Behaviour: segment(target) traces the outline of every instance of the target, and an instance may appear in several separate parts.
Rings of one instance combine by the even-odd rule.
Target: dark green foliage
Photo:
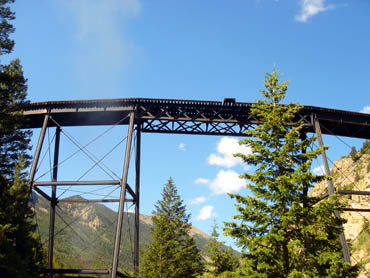
[[[30,131],[22,131],[18,129],[22,121],[21,116],[23,106],[28,102],[26,101],[27,89],[26,80],[23,75],[22,68],[17,58],[8,65],[0,64],[0,175],[11,181],[15,170],[15,163],[19,158],[20,154],[23,154],[24,167],[28,167],[30,156],[26,153],[29,149],[29,144],[31,135]],[[15,18],[13,13],[6,4],[15,2],[12,0],[0,0],[0,55],[10,53],[14,46],[14,41],[8,37],[14,31],[14,27],[8,22]]]
[[[230,248],[225,249],[223,243],[219,242],[218,239],[219,235],[217,231],[218,225],[214,224],[211,235],[212,239],[206,244],[205,248],[206,250],[205,255],[209,260],[206,264],[209,266],[208,273],[214,275],[219,275],[223,273],[236,270],[239,266],[239,258],[235,255],[233,250]]]
[[[9,23],[10,20],[14,20],[15,18],[15,13],[11,11],[9,7],[5,5],[9,3],[13,3],[15,1],[13,0],[0,0],[0,55],[7,54],[11,53],[13,49],[14,45],[14,41],[9,38],[10,34],[14,32],[15,30],[12,24]]]
[[[29,187],[26,178],[25,169],[29,165],[30,157],[27,152],[30,148],[29,144],[31,132],[19,130],[21,123],[22,108],[26,103],[27,87],[20,63],[18,59],[13,61],[8,65],[0,65],[0,277],[39,277],[37,269],[44,266],[45,262],[43,253],[39,238],[35,234],[36,226],[33,221],[34,213],[30,205]],[[8,37],[15,30],[8,20],[14,20],[14,14],[7,5],[12,0],[0,0],[0,55],[11,53],[15,42]]]
[[[360,149],[360,153],[363,154],[369,154],[370,156],[370,140],[366,140],[363,144],[362,148]]]
[[[37,269],[44,266],[44,256],[39,238],[35,234],[36,227],[32,221],[35,213],[30,209],[29,198],[29,189],[24,176],[21,171],[25,166],[21,163],[16,165],[14,177],[12,182],[8,181],[2,175],[0,178],[0,277],[38,277]]]
[[[363,144],[363,145],[360,150],[360,153],[361,157],[365,154],[370,155],[370,140],[366,140]],[[368,161],[366,168],[367,172],[370,172],[370,161]]]
[[[23,77],[22,67],[18,58],[7,65],[0,64],[0,175],[4,176],[7,180],[12,180],[15,169],[15,162],[19,159],[19,155],[23,153],[24,168],[28,167],[30,158],[27,152],[30,148],[29,146],[31,131],[22,131],[18,129],[22,121],[22,108],[27,102],[26,98],[27,94],[27,80]],[[13,13],[6,4],[15,2],[12,0],[0,0],[0,55],[10,53],[14,46],[14,41],[8,37],[14,30],[13,26],[8,22],[15,18]]]
[[[26,153],[29,149],[29,144],[31,135],[30,131],[22,131],[18,129],[22,121],[21,116],[23,106],[28,102],[26,101],[27,89],[26,80],[23,75],[22,68],[17,58],[8,65],[0,64],[0,175],[4,176],[7,180],[12,180],[15,169],[15,162],[19,159],[19,155],[23,153],[24,166],[28,167],[30,156]],[[15,19],[14,14],[6,4],[15,2],[12,0],[0,0],[0,55],[7,54],[11,52],[14,46],[14,41],[9,38],[9,36],[15,29],[9,21]]]
[[[357,269],[350,267],[343,259],[341,246],[339,242],[340,225],[343,221],[335,217],[335,210],[341,211],[343,207],[335,194],[311,207],[309,206],[318,200],[308,196],[308,192],[318,180],[310,171],[312,160],[316,158],[322,150],[318,149],[312,151],[308,148],[316,138],[307,138],[302,134],[303,122],[294,123],[298,112],[302,109],[301,105],[292,103],[287,105],[280,105],[280,101],[285,98],[288,82],[279,83],[279,73],[275,70],[270,74],[266,74],[265,89],[260,91],[266,100],[260,100],[252,107],[251,112],[263,123],[245,133],[249,138],[239,142],[252,148],[252,155],[236,154],[249,164],[255,166],[255,170],[253,174],[246,173],[241,177],[250,182],[246,186],[252,193],[246,196],[231,193],[231,197],[236,199],[239,214],[234,217],[238,222],[227,223],[225,230],[228,234],[236,239],[238,243],[243,249],[243,265],[236,273],[236,277],[282,278],[305,277],[356,277]]]
[[[22,68],[18,59],[7,65],[1,65],[0,68],[0,175],[4,176],[6,179],[11,180],[14,174],[15,168],[15,163],[19,158],[20,154],[22,154],[25,168],[29,165],[30,157],[27,152],[30,148],[29,144],[30,140],[31,132],[24,130],[20,130],[19,127],[22,122],[21,114],[23,106],[27,103],[26,99],[27,91],[26,79],[23,76]]]
[[[353,146],[351,149],[350,155],[351,159],[355,162],[357,161],[359,157],[358,157],[356,148]]]
[[[181,278],[185,277],[190,278],[201,274],[204,269],[202,258],[193,238],[189,234],[191,226],[189,223],[189,216],[186,212],[186,208],[177,192],[177,190],[171,178],[162,191],[162,200],[158,201],[154,212],[152,234],[152,242],[148,247],[144,254],[143,259],[140,265],[140,277],[151,278]]]

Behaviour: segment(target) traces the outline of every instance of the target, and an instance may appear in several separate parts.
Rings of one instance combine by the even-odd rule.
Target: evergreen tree
[[[26,98],[27,86],[19,60],[14,60],[8,65],[0,65],[0,277],[38,277],[37,269],[44,265],[44,257],[39,238],[34,235],[36,227],[33,223],[34,215],[29,203],[30,197],[24,169],[29,165],[30,157],[27,153],[29,149],[30,131],[19,130],[22,120],[22,108],[27,103]],[[11,53],[15,42],[8,37],[14,31],[14,27],[9,21],[15,19],[14,14],[7,5],[14,0],[0,0],[0,55]]]
[[[225,272],[232,271],[236,270],[239,266],[239,258],[236,256],[231,248],[225,249],[223,247],[223,243],[218,241],[219,235],[217,231],[218,227],[215,222],[212,230],[211,239],[205,246],[206,251],[205,255],[207,256],[209,260],[207,264],[209,267],[208,273],[212,275],[219,275]]]
[[[20,130],[19,128],[22,123],[22,109],[27,102],[26,100],[27,90],[26,80],[23,76],[22,68],[18,59],[16,59],[8,65],[0,65],[0,175],[5,177],[8,180],[12,181],[14,176],[16,160],[19,160],[20,154],[22,154],[25,168],[30,165],[30,157],[27,152],[30,148],[29,144],[30,140],[31,132],[27,130]]]
[[[360,150],[360,154],[362,155],[365,154],[370,154],[370,140],[366,140],[363,144]]]
[[[36,228],[32,220],[34,216],[29,203],[30,198],[29,193],[29,188],[25,176],[21,170],[25,168],[22,159],[19,164],[17,163],[13,181],[6,180],[4,176],[0,176],[0,277],[11,277],[18,278],[39,277],[37,270],[44,266],[45,258],[39,237],[34,233]]]
[[[14,3],[14,0],[0,0],[0,21],[1,19],[0,26],[0,55],[7,54],[11,53],[13,49],[14,45],[14,41],[10,39],[9,35],[15,31],[15,29],[13,26],[9,21],[15,19],[15,13],[11,11],[10,7],[6,6],[6,5],[10,3]]]
[[[357,269],[344,262],[341,246],[339,240],[340,228],[343,221],[335,217],[335,210],[342,212],[343,206],[336,195],[331,195],[328,199],[319,201],[308,196],[308,190],[319,180],[310,171],[311,162],[321,153],[322,149],[307,150],[316,138],[307,138],[302,131],[303,122],[296,122],[296,115],[303,107],[297,104],[280,105],[286,94],[289,82],[279,82],[279,73],[275,70],[270,74],[266,74],[265,87],[261,92],[266,100],[259,100],[250,110],[262,123],[245,133],[249,138],[239,142],[252,148],[251,155],[236,154],[247,163],[256,167],[253,174],[246,173],[241,177],[249,181],[247,187],[252,194],[247,196],[236,194],[230,194],[232,198],[236,198],[238,215],[233,217],[239,221],[226,224],[226,232],[237,240],[238,244],[243,248],[243,267],[236,272],[237,277],[257,277],[261,278],[296,277],[356,277]]]
[[[355,162],[359,159],[358,154],[357,156],[357,151],[355,146],[352,146],[350,154],[351,159]]]
[[[172,179],[170,178],[164,188],[162,194],[162,200],[157,201],[153,215],[152,242],[144,253],[143,259],[140,265],[140,277],[151,278],[172,278],[195,277],[203,272],[204,267],[202,262],[202,258],[194,240],[189,234],[191,227],[189,220],[190,215],[186,213],[186,208],[178,193],[175,185]]]
[[[26,153],[30,148],[29,144],[31,135],[31,131],[19,130],[20,125],[22,122],[22,109],[27,102],[26,98],[27,94],[27,89],[26,80],[23,75],[22,68],[17,58],[8,65],[0,64],[0,175],[11,181],[15,171],[15,163],[19,158],[20,154],[23,154],[24,166],[29,166],[30,156]],[[15,15],[6,4],[15,2],[12,0],[0,0],[0,55],[11,53],[15,42],[8,37],[15,30],[13,26],[9,21],[15,19]]]

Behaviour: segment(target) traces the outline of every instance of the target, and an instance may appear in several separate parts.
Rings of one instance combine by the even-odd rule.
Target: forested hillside
[[[54,253],[58,265],[64,268],[88,268],[107,269],[111,267],[116,225],[116,212],[101,204],[83,203],[59,203],[57,209],[55,247]],[[124,215],[121,245],[120,270],[133,270],[133,263],[134,215],[132,212]],[[49,221],[49,203],[41,197],[37,195],[35,204],[37,217],[38,229],[45,249],[47,248],[49,233],[48,229]],[[151,236],[152,216],[140,215],[140,250],[145,249],[145,244],[150,242]],[[200,249],[204,251],[204,245],[211,239],[208,235],[193,226],[190,232],[195,239]]]

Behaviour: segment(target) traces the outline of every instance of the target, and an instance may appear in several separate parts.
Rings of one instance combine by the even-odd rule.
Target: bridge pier
[[[135,273],[138,273],[139,259],[139,244],[140,214],[140,170],[141,148],[141,127],[140,123],[137,123],[136,134],[136,161],[135,166],[136,170],[135,189],[136,196],[135,205],[135,223],[134,246],[134,269]]]
[[[57,187],[56,185],[52,185],[52,192],[50,206],[50,211],[49,230],[49,234],[48,257],[48,268],[51,269],[53,268],[53,256],[54,246],[55,224],[55,211],[57,203],[56,192],[57,194]],[[54,155],[53,166],[52,181],[55,182],[57,181],[58,169],[59,154],[60,136],[61,129],[58,127],[56,128],[55,138]]]
[[[343,225],[341,225],[341,232],[339,236],[342,248],[344,260],[348,263],[351,264],[350,254],[347,242],[345,236],[343,228]],[[315,117],[313,122],[318,139],[319,145],[320,147],[324,147],[320,125],[319,120]],[[324,174],[327,176],[331,177],[331,173],[326,154],[325,149],[323,149],[322,152],[322,157],[324,168]],[[335,193],[335,189],[333,183],[334,182],[330,179],[327,180],[328,188],[328,194],[331,195]],[[338,219],[341,219],[340,213],[337,211],[335,211],[335,214]]]
[[[135,121],[135,111],[132,107],[128,112],[124,114],[125,118],[129,117],[129,122],[122,178],[116,181],[112,180],[106,181],[58,181],[58,177],[60,142],[60,135],[63,130],[61,125],[52,118],[49,113],[45,113],[28,179],[31,195],[33,189],[50,203],[49,220],[48,257],[48,268],[40,270],[40,273],[48,273],[52,275],[56,273],[78,273],[85,274],[89,273],[100,274],[109,274],[111,278],[122,277],[126,277],[118,271],[119,254],[120,250],[121,236],[123,225],[124,205],[128,202],[134,202],[135,206],[134,245],[134,271],[138,272],[139,258],[139,213],[140,171],[141,126],[137,123],[136,130],[137,141],[136,144],[136,161],[135,165],[136,171],[135,191],[129,186],[127,182]],[[92,269],[88,270],[76,269],[54,269],[53,262],[54,252],[56,207],[59,202],[70,203],[109,202],[115,202],[119,203],[119,207],[117,219],[117,226],[114,244],[114,250],[112,263],[112,267],[107,270],[96,270]],[[120,195],[119,199],[98,199],[94,200],[76,199],[71,200],[65,199],[58,199],[57,194],[57,189],[58,185],[62,186],[107,185],[117,185],[121,185]],[[39,162],[47,128],[56,126],[55,136],[53,164],[51,181],[44,181],[40,182],[35,180],[36,173],[39,167]],[[44,186],[51,186],[51,191],[50,196],[40,188]],[[127,200],[126,191],[133,197]]]
[[[117,272],[119,256],[121,236],[123,217],[123,213],[126,193],[128,172],[129,168],[131,148],[132,136],[134,128],[134,120],[135,116],[134,111],[130,112],[130,116],[128,134],[126,146],[125,157],[123,171],[123,175],[121,181],[121,186],[119,206],[117,220],[117,227],[116,232],[114,249],[112,266],[112,270],[111,277],[116,278],[117,276]],[[137,195],[134,198],[135,203],[137,203]]]

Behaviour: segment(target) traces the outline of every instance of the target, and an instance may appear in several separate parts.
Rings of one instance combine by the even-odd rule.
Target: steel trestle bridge
[[[134,266],[136,272],[139,262],[139,215],[140,193],[140,165],[141,133],[155,133],[234,136],[245,136],[245,131],[261,123],[250,111],[253,103],[236,102],[234,98],[227,98],[222,101],[209,101],[166,99],[136,98],[52,101],[30,103],[25,107],[23,128],[41,129],[29,175],[29,185],[38,193],[50,202],[50,212],[48,258],[48,268],[41,271],[45,273],[55,274],[59,273],[70,274],[108,274],[112,277],[127,277],[117,270],[118,266],[121,235],[123,223],[123,210],[125,202],[133,202],[135,206],[134,257]],[[64,185],[74,186],[89,185],[120,185],[120,199],[78,200],[74,199],[73,202],[118,202],[119,206],[112,267],[108,270],[94,269],[54,269],[52,264],[55,233],[55,208],[59,202],[72,202],[72,200],[58,199],[56,194],[58,186]],[[102,125],[128,125],[128,131],[122,177],[116,180],[100,181],[58,181],[58,175],[60,134],[64,126],[100,126]],[[294,121],[300,121],[304,123],[303,133],[316,133],[320,145],[323,145],[322,134],[366,139],[370,139],[370,114],[339,110],[304,105]],[[45,182],[36,182],[35,176],[39,163],[40,154],[44,143],[45,134],[48,127],[56,127],[52,179]],[[135,171],[136,179],[133,187],[127,184],[128,171],[134,130],[136,133],[136,155]],[[350,256],[343,232],[340,237],[345,260],[350,262]],[[328,160],[324,151],[322,155],[325,175],[331,175]],[[370,192],[358,191],[346,191],[341,194],[349,194],[370,195]],[[333,183],[329,179],[328,184],[328,195],[333,194],[335,190]],[[51,186],[51,196],[44,192],[42,186]],[[126,193],[130,195],[130,199],[126,197]]]

